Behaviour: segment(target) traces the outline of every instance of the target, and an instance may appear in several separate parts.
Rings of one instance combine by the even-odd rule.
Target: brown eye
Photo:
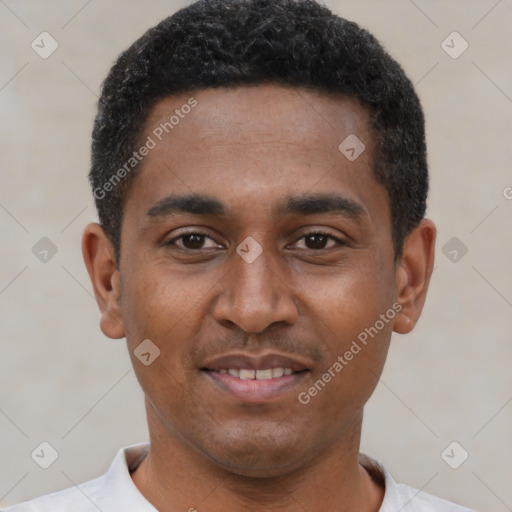
[[[188,234],[181,237],[182,243],[185,248],[190,249],[201,249],[204,244],[205,236],[200,234]]]
[[[303,235],[296,243],[295,247],[300,249],[315,250],[320,251],[318,250],[328,249],[332,247],[341,247],[347,245],[344,241],[337,238],[327,233],[317,231],[313,231]]]
[[[174,238],[167,243],[168,246],[175,246],[181,249],[189,251],[221,248],[223,247],[219,244],[207,234],[199,232],[193,231],[194,232],[184,233]]]
[[[305,236],[305,244],[307,248],[312,249],[322,249],[326,247],[327,242],[330,237],[319,233],[308,235]]]

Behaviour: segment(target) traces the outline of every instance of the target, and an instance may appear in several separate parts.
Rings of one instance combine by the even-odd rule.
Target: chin
[[[292,459],[289,451],[286,458],[276,458],[275,453],[266,454],[261,452],[250,454],[242,458],[237,453],[231,457],[225,453],[221,457],[217,457],[213,459],[216,465],[221,467],[226,471],[230,473],[241,477],[257,479],[282,477],[292,472],[300,466],[297,460],[296,454]]]
[[[204,454],[216,465],[235,475],[251,478],[266,478],[283,476],[302,466],[304,461],[307,457],[300,455],[307,451],[305,446],[299,446],[299,442],[291,435],[283,437],[282,433],[276,436],[266,435],[261,433],[248,439],[247,436],[238,437],[231,435],[227,438],[212,440],[211,450],[203,450]]]

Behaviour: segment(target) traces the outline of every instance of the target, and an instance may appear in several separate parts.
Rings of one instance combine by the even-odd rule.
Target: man
[[[100,327],[109,338],[126,338],[135,371],[145,394],[150,443],[121,450],[105,477],[10,508],[14,511],[222,511],[460,511],[469,510],[396,483],[380,463],[358,453],[364,408],[381,375],[392,332],[409,333],[421,314],[433,266],[436,227],[424,217],[428,182],[423,114],[413,87],[400,68],[370,34],[310,0],[215,0],[196,2],[155,26],[119,57],[104,84],[93,134],[91,181],[101,224],[88,225],[83,235],[83,254],[102,315]]]

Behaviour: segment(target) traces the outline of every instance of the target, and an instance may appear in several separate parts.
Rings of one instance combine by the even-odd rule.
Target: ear
[[[82,239],[82,252],[87,269],[101,314],[100,327],[103,333],[108,337],[114,339],[124,338],[125,333],[120,306],[120,289],[119,272],[116,265],[115,252],[110,240],[99,224],[91,223],[85,228]]]
[[[420,223],[409,235],[405,240],[401,259],[397,265],[396,278],[396,285],[397,301],[401,304],[402,308],[395,318],[394,331],[401,334],[405,334],[412,331],[421,314],[424,305],[429,284],[433,269],[435,249],[436,229],[434,223],[428,219],[423,219]]]

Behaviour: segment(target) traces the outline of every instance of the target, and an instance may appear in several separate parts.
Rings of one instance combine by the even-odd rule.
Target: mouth
[[[274,354],[255,355],[247,354],[231,354],[207,362],[201,371],[218,390],[242,403],[266,403],[281,399],[299,385],[310,371],[306,363],[286,355]]]
[[[278,378],[291,375],[295,372],[289,368],[277,367],[279,368],[271,368],[258,370],[242,368],[244,369],[230,368],[228,369],[222,368],[217,371],[221,374],[228,374],[234,377],[245,380],[265,380]]]

